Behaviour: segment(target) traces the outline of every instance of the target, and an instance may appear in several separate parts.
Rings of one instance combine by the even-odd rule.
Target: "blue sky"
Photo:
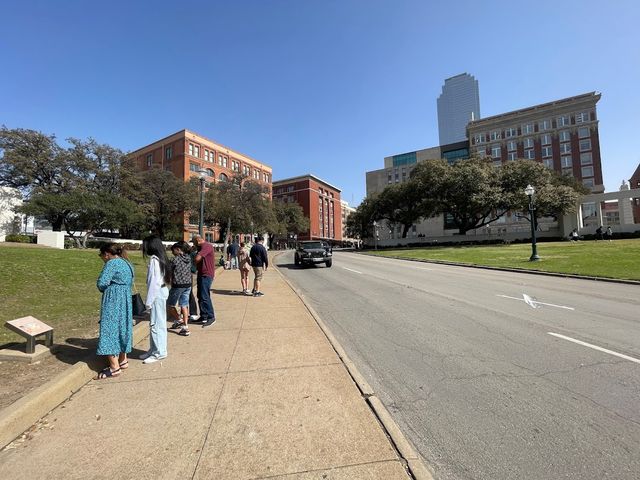
[[[365,171],[382,168],[384,156],[438,145],[436,101],[445,78],[467,71],[479,80],[482,117],[595,90],[603,94],[598,106],[602,160],[606,191],[617,190],[622,179],[628,179],[640,162],[640,149],[636,141],[640,126],[640,3],[632,1],[457,1],[379,0],[147,1],[115,1],[111,2],[2,0],[0,40],[0,123],[13,127],[31,128],[64,137],[91,138],[130,151],[185,127],[273,166],[274,180],[310,172],[341,188],[343,198],[356,206],[365,194]]]

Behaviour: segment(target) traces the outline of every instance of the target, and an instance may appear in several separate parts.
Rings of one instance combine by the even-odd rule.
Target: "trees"
[[[220,181],[210,186],[205,196],[205,221],[210,224],[220,224],[223,238],[226,238],[230,231],[245,232],[266,231],[273,222],[273,217],[267,188],[261,184],[252,180],[245,175],[235,175],[228,181]]]
[[[309,219],[304,216],[304,212],[302,208],[298,203],[292,202],[286,202],[275,200],[271,203],[272,213],[272,221],[269,226],[269,230],[271,234],[271,241],[275,238],[285,238],[289,234],[298,234],[309,231],[310,225]]]
[[[403,225],[403,239],[412,224],[421,219],[447,213],[461,234],[487,225],[510,212],[523,212],[528,210],[528,198],[524,193],[525,187],[530,184],[536,187],[536,205],[538,216],[558,217],[575,209],[579,195],[585,193],[585,189],[571,178],[562,177],[535,161],[521,160],[511,162],[501,167],[495,167],[490,160],[473,158],[450,164],[444,160],[430,160],[418,163],[413,169],[407,182],[388,186],[376,196],[367,198],[349,218],[347,228],[350,235],[361,234],[372,237],[371,226],[373,220],[385,219],[390,225]]]

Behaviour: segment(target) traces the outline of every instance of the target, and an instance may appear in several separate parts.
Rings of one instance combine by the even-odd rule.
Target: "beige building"
[[[359,240],[347,236],[346,232],[347,220],[350,214],[356,211],[354,207],[349,206],[348,202],[341,200],[341,217],[342,233],[342,237],[343,243],[349,246],[354,246],[358,244]]]

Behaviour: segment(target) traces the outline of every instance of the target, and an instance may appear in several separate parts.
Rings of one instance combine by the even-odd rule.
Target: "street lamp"
[[[200,202],[199,225],[199,235],[204,238],[204,198],[205,178],[208,172],[204,169],[201,169],[198,171],[200,183]]]
[[[379,249],[378,248],[378,223],[375,221],[373,221],[374,233],[374,238],[375,250]]]
[[[533,197],[535,193],[534,187],[529,184],[525,189],[524,192],[529,198],[529,210],[531,227],[532,243],[532,253],[530,257],[529,261],[538,261],[540,258],[537,253],[536,236],[536,225],[535,208],[534,201]]]

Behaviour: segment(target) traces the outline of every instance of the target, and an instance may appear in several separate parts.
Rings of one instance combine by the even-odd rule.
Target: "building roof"
[[[470,121],[467,127],[475,127],[483,123],[488,123],[504,117],[523,114],[527,113],[531,113],[537,110],[543,110],[551,107],[555,107],[574,102],[591,98],[596,102],[600,99],[601,95],[600,93],[594,91],[588,93],[582,94],[537,105],[484,118]]]
[[[272,183],[273,187],[288,183],[291,183],[295,181],[302,180],[313,179],[341,193],[341,189],[329,183],[314,175],[309,173],[307,174],[289,178],[278,180],[274,180]]]
[[[271,169],[270,166],[245,154],[226,146],[216,141],[210,139],[198,133],[188,129],[183,129],[174,133],[155,141],[129,153],[128,155],[132,155],[140,151],[148,149],[150,147],[167,142],[169,139],[173,139],[173,137],[180,138],[184,135],[185,139],[189,134],[211,143],[220,149],[225,150],[225,153],[233,152],[235,154],[260,165],[264,169]]]

